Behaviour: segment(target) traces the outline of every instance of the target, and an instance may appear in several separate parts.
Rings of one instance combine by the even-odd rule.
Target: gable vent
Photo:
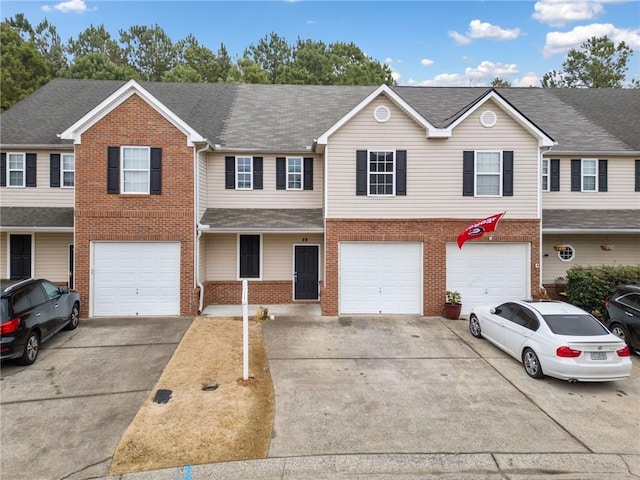
[[[492,111],[487,110],[482,113],[480,117],[480,121],[481,125],[487,128],[491,128],[492,127],[496,124],[497,120],[497,118],[496,114]]]
[[[390,111],[388,107],[384,106],[379,106],[375,108],[374,113],[374,117],[376,121],[380,123],[384,123],[388,121],[390,118]]]

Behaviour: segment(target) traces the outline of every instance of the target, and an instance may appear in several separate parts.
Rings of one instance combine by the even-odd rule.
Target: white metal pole
[[[242,285],[242,297],[243,319],[243,380],[248,380],[249,376],[249,348],[248,317],[248,285],[247,280],[243,280]]]

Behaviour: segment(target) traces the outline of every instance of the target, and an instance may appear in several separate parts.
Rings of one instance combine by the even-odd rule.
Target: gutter
[[[235,228],[231,227],[217,228],[212,228],[208,225],[198,224],[198,229],[199,233],[235,233],[239,232],[246,233],[279,233],[286,234],[323,233],[325,229],[321,227],[307,228],[296,228],[286,229],[251,227],[253,228]]]
[[[640,150],[606,151],[577,151],[573,150],[569,151],[557,150],[550,150],[543,155],[548,156],[575,156],[578,158],[587,158],[587,156],[636,156],[640,155]]]
[[[74,227],[48,227],[26,226],[0,226],[0,231],[15,232],[39,232],[62,233],[74,233]]]
[[[198,310],[197,312],[199,316],[203,310],[204,292],[204,287],[200,280],[200,270],[199,257],[200,249],[199,247],[201,234],[199,220],[199,160],[200,154],[210,149],[210,143],[205,139],[206,143],[204,147],[198,150],[194,150],[194,223],[195,227],[194,258],[194,283],[199,289]]]
[[[65,150],[74,151],[74,146],[72,143],[64,144],[0,144],[0,149],[7,150],[13,149],[14,150],[36,149],[59,150]]]
[[[543,234],[612,234],[640,234],[640,228],[616,228],[608,229],[604,228],[600,229],[590,229],[548,228],[547,229],[543,228],[542,231]]]

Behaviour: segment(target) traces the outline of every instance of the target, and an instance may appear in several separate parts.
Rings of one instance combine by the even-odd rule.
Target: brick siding
[[[292,283],[289,279],[284,281],[248,281],[248,302],[251,304],[285,304],[292,303],[293,295]],[[237,305],[241,304],[242,296],[242,281],[211,281],[204,283],[205,292],[204,299],[204,305]]]

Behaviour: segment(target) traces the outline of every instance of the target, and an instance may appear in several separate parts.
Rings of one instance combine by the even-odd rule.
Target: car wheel
[[[619,324],[613,324],[611,327],[611,333],[612,333],[618,337],[626,343],[629,344],[628,337],[625,327]]]
[[[31,332],[28,337],[24,347],[23,354],[16,362],[20,365],[30,365],[34,363],[38,355],[40,344],[40,340],[39,336],[37,332]]]
[[[528,348],[524,350],[523,357],[523,364],[526,372],[530,377],[538,379],[544,377],[542,370],[539,360],[536,353],[532,349]]]
[[[480,338],[482,337],[480,323],[479,325],[479,321],[476,316],[472,314],[469,319],[469,330],[473,337]]]
[[[68,319],[68,322],[64,329],[67,330],[73,330],[78,327],[79,321],[79,305],[76,301],[74,304]]]

